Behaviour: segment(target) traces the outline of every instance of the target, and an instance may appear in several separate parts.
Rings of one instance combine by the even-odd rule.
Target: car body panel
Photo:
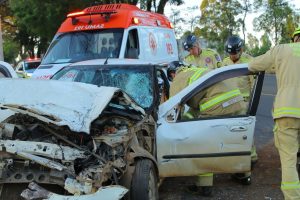
[[[16,67],[16,71],[17,75],[21,78],[30,78],[35,70],[37,69],[41,62],[42,61],[38,58],[33,58],[32,60],[31,58],[22,61],[18,63]]]
[[[3,61],[0,61],[0,78],[6,77],[13,78],[18,78],[17,74],[16,73],[11,65]]]
[[[174,31],[170,21],[165,16],[155,13],[141,10],[135,6],[124,4],[111,4],[109,5],[98,5],[84,9],[85,14],[76,15],[69,16],[61,25],[58,31],[55,35],[43,59],[40,67],[33,73],[32,77],[39,79],[48,79],[56,72],[66,65],[82,60],[113,57],[121,59],[124,58],[130,58],[137,61],[140,60],[147,61],[156,64],[168,63],[178,60],[178,54],[177,43]],[[109,14],[108,18],[98,16],[102,16]],[[82,38],[78,36],[82,34]]]
[[[111,100],[114,95],[118,92],[122,93],[118,88],[108,87],[98,87],[94,85],[72,82],[65,82],[52,80],[48,82],[41,80],[29,80],[15,79],[10,80],[4,79],[0,81],[0,90],[4,92],[2,94],[5,98],[0,99],[0,108],[8,108],[13,111],[27,114],[31,116],[37,117],[41,120],[47,123],[51,123],[60,126],[68,126],[72,131],[89,133],[92,121],[96,119]],[[143,109],[136,105],[134,103],[126,94],[123,94],[128,104],[134,106],[132,107],[143,114]],[[29,95],[24,95],[25,93]]]
[[[122,198],[128,191],[127,189],[121,186],[116,185],[103,187],[99,188],[95,193],[86,195],[79,195],[73,196],[61,195],[50,192],[36,184],[36,183],[33,182],[29,184],[29,189],[24,190],[21,194],[21,196],[25,199],[33,199],[56,200],[118,200]],[[75,185],[72,186],[75,187]]]
[[[255,125],[255,112],[257,102],[253,102],[253,99],[259,99],[263,79],[262,75],[258,75],[253,94],[249,104],[250,106],[246,114],[241,116],[222,116],[218,117],[188,120],[177,120],[178,112],[178,108],[194,95],[213,84],[226,79],[243,75],[252,74],[248,71],[247,64],[242,64],[238,65],[230,66],[214,70],[204,75],[164,103],[159,108],[157,136],[157,156],[160,174],[161,177],[192,176],[202,173],[214,172],[215,173],[237,173],[250,171],[251,165],[251,157],[250,157]]]

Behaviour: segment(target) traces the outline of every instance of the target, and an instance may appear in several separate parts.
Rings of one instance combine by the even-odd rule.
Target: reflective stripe
[[[239,89],[235,89],[235,90],[230,91],[222,94],[210,100],[205,103],[200,105],[200,111],[204,111],[218,104],[223,101],[225,101],[231,98],[235,97],[239,95],[241,95],[241,93]]]
[[[199,68],[193,67],[186,67],[181,71],[184,72],[192,71],[197,72],[195,71],[199,70]]]
[[[188,119],[193,119],[194,117],[191,113],[187,112],[182,115]]]
[[[287,107],[283,107],[281,108],[275,109],[273,114],[274,115],[272,116],[276,118],[281,116],[284,115],[295,115],[300,117],[300,108]]]
[[[213,176],[213,173],[206,173],[202,174],[199,174],[198,177],[208,177]]]
[[[191,84],[199,78],[202,74],[204,72],[208,70],[207,68],[198,68],[196,72],[189,78],[189,86]]]
[[[298,181],[296,182],[282,182],[281,185],[281,189],[283,190],[296,189],[300,189],[300,182]]]
[[[250,97],[249,92],[246,92],[242,93],[242,96],[245,97],[249,97],[249,95]]]

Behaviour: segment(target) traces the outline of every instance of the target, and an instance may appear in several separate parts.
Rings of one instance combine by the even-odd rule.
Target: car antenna
[[[110,56],[108,55],[104,63],[104,65],[106,65]]]

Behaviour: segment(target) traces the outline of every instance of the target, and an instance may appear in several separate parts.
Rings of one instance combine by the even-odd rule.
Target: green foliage
[[[265,33],[260,39],[260,44],[259,41],[256,37],[251,34],[248,34],[248,40],[247,51],[250,55],[254,56],[258,56],[263,54],[265,53],[271,48],[272,44],[272,43],[267,33]]]
[[[260,16],[254,19],[254,29],[257,31],[264,31],[269,33],[272,37],[275,44],[283,42],[288,42],[292,31],[295,27],[294,26],[296,22],[299,17],[293,10],[289,4],[284,0],[271,0],[265,1],[259,0],[255,0],[254,4],[256,8],[262,8],[263,12]]]
[[[15,64],[15,58],[17,57],[20,47],[18,43],[10,39],[6,39],[3,44],[4,57],[4,61],[6,61],[6,62]]]
[[[238,32],[240,29],[240,23],[237,17],[244,12],[242,6],[238,0],[226,1],[228,0],[203,0],[201,4],[200,9],[202,14],[200,18],[201,30],[200,35],[204,38],[208,40],[209,47],[217,49],[218,52],[224,52],[224,44],[228,37],[233,34]]]

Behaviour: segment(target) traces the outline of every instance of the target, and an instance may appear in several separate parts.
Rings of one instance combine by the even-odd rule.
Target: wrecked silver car
[[[143,199],[158,199],[158,172],[155,157],[155,132],[156,126],[152,114],[156,107],[155,72],[151,66],[129,66],[125,69],[119,66],[111,66],[101,69],[88,71],[84,74],[76,75],[76,71],[60,75],[61,79],[76,78],[80,77],[89,80],[91,84],[61,81],[25,80],[16,80],[10,79],[0,80],[0,90],[3,91],[0,100],[1,115],[2,111],[10,112],[0,124],[0,183],[3,184],[2,197],[12,199],[18,199],[20,195],[26,199],[62,199],[66,200],[119,199],[123,197],[134,200]],[[7,196],[9,188],[21,183],[25,183],[29,187],[20,193],[15,191]],[[65,188],[59,193],[46,188],[51,184]],[[122,88],[124,92],[116,87]]]

